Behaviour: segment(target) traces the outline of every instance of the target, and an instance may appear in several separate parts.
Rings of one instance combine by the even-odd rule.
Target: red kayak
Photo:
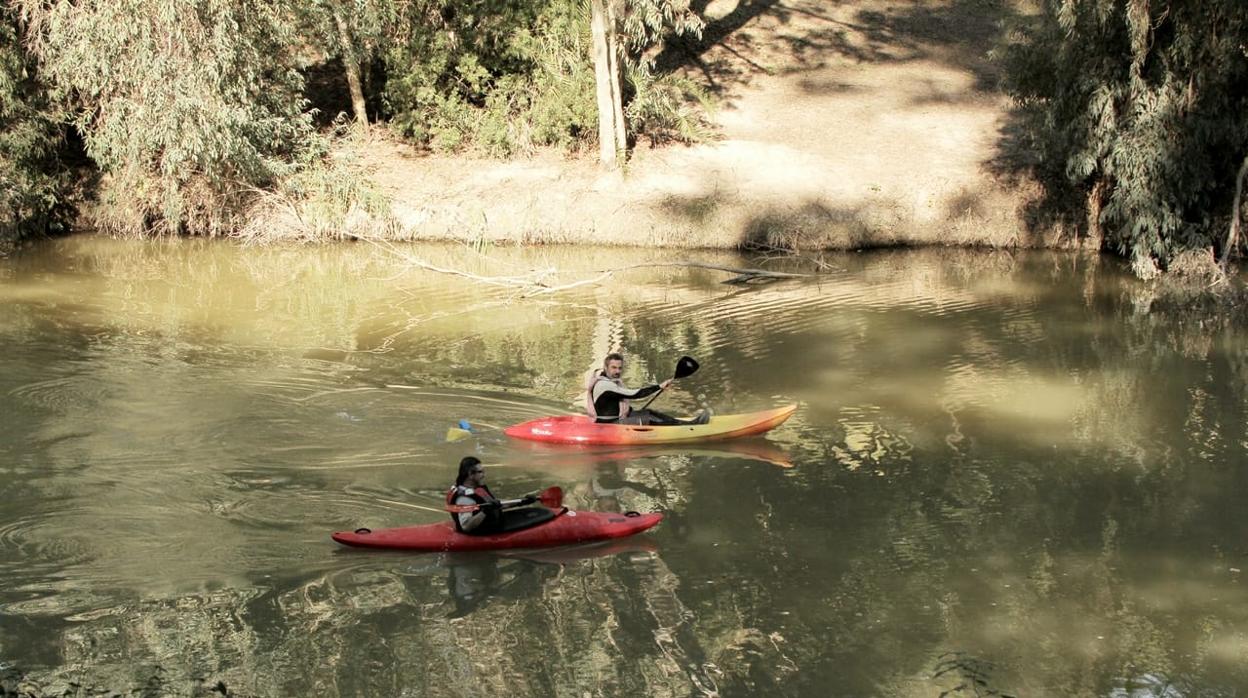
[[[622,538],[642,532],[658,524],[663,518],[662,514],[584,512],[563,509],[548,521],[514,531],[488,535],[470,535],[457,532],[450,520],[441,523],[375,530],[364,529],[332,533],[333,540],[344,545],[369,548],[437,552],[540,548]]]

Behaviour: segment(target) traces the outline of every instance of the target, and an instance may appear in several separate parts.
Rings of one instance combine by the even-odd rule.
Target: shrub
[[[1070,222],[1088,215],[1093,233],[1102,228],[1105,245],[1131,259],[1138,274],[1170,263],[1180,252],[1220,245],[1230,217],[1236,170],[1248,151],[1248,56],[1242,38],[1248,34],[1248,6],[1240,0],[1191,0],[1181,3],[1151,3],[1140,0],[1045,0],[1041,9],[1004,53],[1007,88],[1017,101],[1018,148],[1033,155],[1024,164],[1048,189],[1044,204]]]

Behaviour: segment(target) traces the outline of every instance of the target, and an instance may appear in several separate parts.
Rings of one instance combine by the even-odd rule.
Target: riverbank
[[[798,249],[852,249],[903,245],[1057,246],[1061,239],[1027,231],[1022,213],[1032,191],[1025,185],[1008,184],[992,172],[1008,105],[988,56],[1016,9],[999,0],[960,0],[904,4],[873,0],[832,7],[816,0],[717,0],[705,6],[706,30],[698,43],[672,48],[658,59],[680,65],[718,98],[715,141],[693,146],[638,146],[622,171],[605,173],[592,158],[545,153],[509,161],[423,154],[376,129],[368,141],[345,144],[343,154],[389,200],[389,216],[349,215],[346,226],[356,232],[405,239],[522,244],[568,243],[717,248],[764,246]],[[262,237],[298,224],[256,226]]]

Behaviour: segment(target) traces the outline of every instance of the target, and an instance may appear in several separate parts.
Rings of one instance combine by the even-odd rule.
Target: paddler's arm
[[[606,392],[612,392],[630,400],[647,397],[665,388],[670,385],[671,379],[669,379],[660,384],[651,384],[641,388],[633,389],[632,390],[615,386],[608,387]]]
[[[471,512],[463,512],[456,514],[459,518],[460,527],[466,532],[474,530],[482,524],[488,516],[482,507],[490,505],[486,504]],[[471,497],[458,497],[454,503],[458,505],[466,505],[471,506],[477,504]]]
[[[629,399],[644,398],[657,392],[663,388],[663,384],[654,384],[638,389],[628,389],[606,380],[600,380],[595,385],[593,391],[596,418],[596,422],[614,422],[629,413]],[[601,409],[597,409],[600,399],[602,402]]]

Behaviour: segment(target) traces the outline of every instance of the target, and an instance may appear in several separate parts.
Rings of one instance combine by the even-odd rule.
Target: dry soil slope
[[[720,137],[694,147],[639,147],[622,173],[602,173],[588,160],[546,155],[511,162],[418,156],[394,145],[373,148],[374,176],[391,195],[404,236],[474,240],[619,243],[727,247],[750,241],[810,247],[845,248],[900,244],[1014,244],[1022,242],[1018,193],[1000,186],[989,172],[1007,107],[987,55],[1016,6],[998,0],[961,0],[894,2],[814,0],[714,0],[701,8],[708,22],[704,38],[664,55],[713,90],[721,105],[713,116]]]

